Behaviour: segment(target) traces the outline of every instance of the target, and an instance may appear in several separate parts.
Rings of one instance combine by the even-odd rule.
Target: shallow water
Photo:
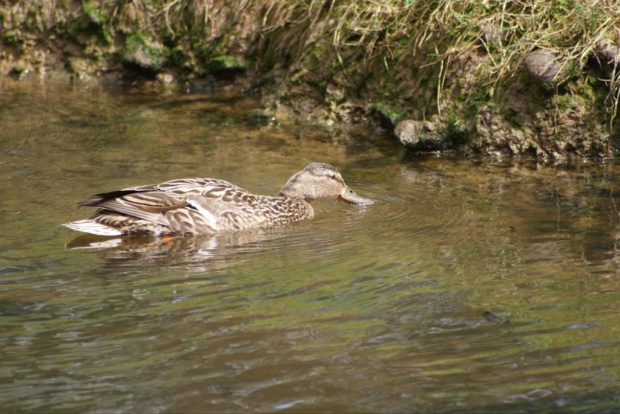
[[[557,167],[407,156],[390,138],[373,131],[337,133],[305,125],[282,127],[254,116],[258,99],[219,93],[158,95],[149,93],[109,92],[87,86],[69,87],[6,81],[0,87],[0,181],[2,228],[0,235],[0,406],[7,412],[520,412],[614,412],[619,409],[620,320],[619,169],[614,164]],[[216,237],[144,238],[85,240],[59,224],[88,216],[89,210],[76,207],[76,202],[98,192],[183,177],[202,176],[223,178],[257,193],[275,194],[288,177],[313,160],[337,165],[350,187],[378,202],[365,208],[330,202],[316,203],[316,219],[284,228]],[[96,249],[75,249],[103,240],[109,244]]]

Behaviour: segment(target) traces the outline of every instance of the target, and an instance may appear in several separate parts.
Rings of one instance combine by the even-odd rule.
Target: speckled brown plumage
[[[208,178],[191,178],[174,180],[155,185],[140,186],[96,195],[93,199],[82,201],[79,205],[99,208],[89,219],[63,224],[74,230],[101,235],[142,234],[154,235],[215,233],[225,231],[234,231],[258,227],[269,227],[312,218],[314,213],[309,201],[318,198],[340,198],[353,203],[371,205],[372,201],[358,196],[346,186],[341,176],[333,166],[321,163],[312,163],[290,178],[277,196],[254,195],[239,187],[223,180]]]

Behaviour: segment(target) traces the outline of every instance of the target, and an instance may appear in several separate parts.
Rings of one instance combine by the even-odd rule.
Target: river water
[[[620,409],[620,169],[614,164],[557,166],[414,156],[403,151],[390,136],[371,130],[335,131],[302,124],[283,126],[257,116],[258,99],[224,92],[167,94],[4,80],[0,86],[0,404],[4,412],[613,412]],[[259,233],[169,239],[139,238],[85,240],[59,224],[86,217],[92,212],[75,204],[95,193],[182,177],[220,177],[259,194],[275,194],[288,177],[313,160],[336,164],[350,187],[377,203],[364,208],[332,202],[315,203],[316,219]]]

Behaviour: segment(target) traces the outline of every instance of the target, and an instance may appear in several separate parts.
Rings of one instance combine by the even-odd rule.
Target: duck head
[[[312,162],[301,171],[293,175],[287,182],[278,194],[279,196],[302,197],[307,201],[311,201],[317,199],[340,199],[347,202],[356,204],[367,205],[374,204],[373,200],[358,195],[346,185],[341,175],[336,168],[328,164],[322,163]]]

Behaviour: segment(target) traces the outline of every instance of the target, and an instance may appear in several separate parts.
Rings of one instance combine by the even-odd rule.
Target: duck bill
[[[374,201],[368,198],[363,197],[359,195],[354,191],[347,186],[346,186],[340,195],[340,198],[345,201],[350,203],[364,205],[369,205],[374,204]]]

